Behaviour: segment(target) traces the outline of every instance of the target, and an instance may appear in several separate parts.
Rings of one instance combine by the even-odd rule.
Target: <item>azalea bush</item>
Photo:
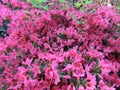
[[[6,25],[5,35],[0,38],[0,90],[119,90],[120,88],[120,15],[114,7],[105,6],[101,6],[97,4],[91,4],[85,7],[84,11],[79,11],[76,7],[68,6],[67,8],[61,9],[63,6],[66,7],[66,4],[58,4],[50,6],[49,10],[45,11],[40,9],[33,6],[29,2],[22,0],[2,0],[0,6],[0,27],[5,27]],[[55,0],[54,3],[58,3]]]

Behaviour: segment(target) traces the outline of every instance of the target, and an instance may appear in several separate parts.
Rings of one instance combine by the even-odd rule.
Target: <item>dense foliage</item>
[[[119,90],[120,86],[120,15],[114,7],[105,6],[101,6],[98,4],[91,4],[85,7],[84,11],[81,11],[77,8],[73,6],[68,6],[65,4],[58,3],[57,0],[51,0],[51,2],[54,2],[54,5],[50,5],[49,10],[45,11],[39,8],[33,7],[30,3],[23,0],[2,0],[0,7],[0,30],[5,29],[6,30],[3,35],[0,39],[0,90]]]

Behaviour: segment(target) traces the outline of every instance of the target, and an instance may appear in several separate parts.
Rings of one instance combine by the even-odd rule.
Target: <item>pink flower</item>
[[[54,9],[46,11],[36,8],[32,5],[24,0],[2,0],[0,7],[0,27],[4,26],[7,30],[7,36],[3,38],[0,37],[0,82],[0,89],[6,85],[10,85],[9,89],[16,90],[20,89],[21,90],[64,90],[75,90],[77,85],[79,85],[78,90],[93,90],[97,88],[100,90],[113,90],[120,85],[119,72],[120,68],[120,64],[116,61],[112,61],[111,59],[116,58],[119,62],[120,40],[119,25],[120,17],[119,13],[116,13],[115,9],[109,7],[103,6],[99,7],[99,6],[95,7],[90,5],[82,14],[82,12],[72,8],[64,10],[60,10],[62,6],[61,4],[56,7],[53,4]],[[108,46],[104,40],[102,39],[107,39],[110,44]],[[96,73],[100,78],[100,82],[97,81],[96,77]],[[58,0],[52,0],[49,4],[58,2]],[[83,78],[84,85],[82,85],[81,78]],[[72,80],[74,76],[77,81]],[[90,8],[94,8],[98,10],[92,11],[94,10]],[[72,15],[76,15],[75,19]],[[96,61],[92,61],[94,57]],[[69,84],[68,78],[71,82]],[[110,54],[113,54],[111,58]],[[98,87],[95,85],[98,84]]]
[[[84,76],[85,74],[84,70],[79,68],[74,68],[73,75],[73,76],[77,77],[78,80],[79,78]]]
[[[32,59],[27,58],[25,62],[21,62],[24,64],[28,65],[30,68],[30,65],[32,61]]]
[[[81,86],[77,89],[80,90],[85,90],[84,87]]]
[[[54,71],[54,84],[56,85],[60,82],[60,78],[57,72],[58,71]]]
[[[4,25],[2,23],[2,19],[0,17],[0,26]]]
[[[49,49],[50,47],[51,46],[47,43],[44,43],[44,45],[45,49]]]
[[[50,68],[45,68],[45,75],[46,79],[48,79],[53,80],[55,85],[56,85],[60,82],[60,78],[58,74],[56,69]]]
[[[25,11],[24,10],[18,11],[20,10],[16,10],[14,16],[13,15],[12,20],[16,21],[16,19],[19,23],[20,24],[23,22],[21,20],[25,19],[27,17]]]
[[[72,65],[74,66],[72,68],[73,72],[73,76],[77,77],[79,80],[79,78],[84,76],[85,72],[83,68],[81,63],[78,61],[74,61]]]
[[[41,73],[39,67],[40,66],[38,66],[34,64],[32,66],[34,67],[30,70],[33,72],[34,72],[34,77],[35,77],[39,74]]]
[[[17,76],[16,74],[15,79],[19,80],[18,81],[18,84],[21,85],[26,82],[27,77],[25,77],[27,76],[22,73],[17,73]]]
[[[68,75],[64,76],[62,76],[66,79],[70,79],[72,78]]]
[[[3,7],[1,7],[0,10],[0,15],[2,19],[6,19],[11,17],[12,16],[12,12],[9,8]]]
[[[1,46],[0,51],[1,52],[6,51],[7,46],[6,46],[4,42],[1,41],[0,44],[0,48]]]
[[[46,67],[45,72],[46,79],[51,79],[52,81],[53,76],[53,72],[51,68],[47,68]]]
[[[67,86],[66,84],[62,86],[62,90],[67,90],[68,84]]]
[[[95,75],[91,75],[90,73],[87,73],[87,81],[88,81],[86,85],[86,89],[89,90],[94,90],[96,86],[96,80]]]
[[[104,58],[103,53],[99,52],[96,50],[90,50],[87,52],[90,57],[93,58],[103,58],[103,56]]]
[[[69,85],[67,88],[67,90],[75,90],[75,86],[73,85]]]
[[[45,89],[50,90],[50,84],[51,84],[49,80],[47,80],[47,82],[43,80],[39,81],[39,85],[38,83],[39,87],[40,85],[39,90],[44,90]]]
[[[22,67],[18,67],[18,72],[21,74],[25,74],[27,70],[25,69],[27,68]]]
[[[2,0],[4,4],[8,3],[8,0]]]
[[[102,74],[108,74],[111,70],[115,68],[116,67],[110,67],[113,66],[111,62],[108,60],[102,60],[98,63],[101,63],[99,64],[102,70]]]
[[[99,90],[115,90],[114,85],[110,87],[106,85],[103,81],[104,80],[100,80],[98,87],[101,89]]]
[[[53,86],[52,90],[60,90],[60,87],[58,86]]]
[[[71,65],[73,64],[67,64],[67,66],[63,69],[68,71],[71,70],[73,66]]]
[[[35,42],[37,42],[38,38],[37,39],[38,35],[39,34],[31,34],[30,37],[31,40]]]
[[[21,6],[21,2],[18,0],[10,0],[10,4],[11,3],[13,7],[20,7]]]

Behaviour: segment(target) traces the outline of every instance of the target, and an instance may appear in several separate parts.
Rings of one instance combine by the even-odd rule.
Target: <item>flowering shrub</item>
[[[8,1],[6,0],[2,0],[0,7],[0,26],[3,26],[3,21],[10,21],[6,24],[7,28],[6,30],[7,36],[0,39],[0,89],[3,90],[116,90],[120,88],[120,28],[120,14],[116,12],[115,8],[104,6],[94,6],[92,5],[88,6],[84,12],[78,11],[77,9],[71,8],[66,9],[62,10],[57,7],[56,9],[51,9],[47,11],[43,11],[33,7],[28,3],[23,0],[12,0]]]

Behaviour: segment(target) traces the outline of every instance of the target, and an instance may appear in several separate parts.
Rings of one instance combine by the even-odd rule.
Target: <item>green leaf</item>
[[[44,0],[41,2],[48,2],[48,0]]]
[[[79,6],[80,8],[81,4],[77,2],[78,3],[74,3],[74,6],[78,8]]]
[[[80,10],[83,11],[85,10],[85,7],[81,7]]]
[[[30,0],[30,1],[34,6],[35,4],[35,0]]]
[[[30,2],[30,0],[27,0],[27,2]]]
[[[67,40],[68,39],[66,34],[62,33],[61,33],[57,36],[59,37],[63,40]]]
[[[120,9],[120,5],[119,6],[118,4],[117,9]]]
[[[38,43],[36,42],[31,43],[33,44],[34,48],[37,48],[38,47]]]
[[[83,3],[86,5],[93,3],[89,0],[83,0]]]
[[[5,32],[5,28],[2,26],[0,26],[0,32]]]
[[[34,7],[39,8],[46,10],[50,9],[49,8],[48,6],[43,6],[42,4],[46,2],[48,2],[48,0],[28,0],[28,2],[31,2]]]
[[[50,8],[47,6],[41,6],[41,8],[45,9],[43,10],[48,10]]]
[[[4,67],[0,67],[0,74],[2,74],[4,70]]]
[[[44,1],[45,0],[35,0],[40,3]]]
[[[48,2],[48,0],[37,0],[37,2],[41,3],[46,2]]]
[[[76,85],[75,89],[76,87],[76,90],[80,89],[79,88],[79,85]]]
[[[39,70],[40,68],[40,71],[44,70],[42,69],[45,68],[45,66],[46,66],[44,62],[40,65]]]
[[[62,3],[66,2],[64,0],[60,0],[61,4]]]

